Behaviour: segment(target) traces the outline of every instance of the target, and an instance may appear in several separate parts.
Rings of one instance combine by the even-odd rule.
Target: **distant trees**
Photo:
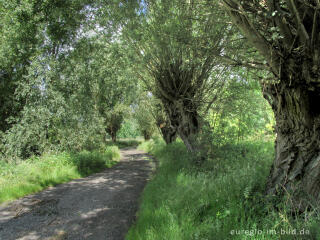
[[[137,87],[135,83],[128,64],[124,48],[119,41],[111,41],[107,39],[107,35],[101,34],[82,41],[73,52],[73,61],[76,66],[74,69],[67,63],[66,74],[70,80],[74,84],[78,85],[79,90],[77,94],[78,104],[77,110],[82,110],[84,115],[90,115],[95,114],[101,119],[101,123],[100,127],[104,129],[104,135],[101,139],[105,140],[105,135],[110,134],[112,141],[116,141],[118,132],[131,104],[134,100]]]
[[[141,133],[145,140],[150,140],[153,134],[155,133],[156,129],[156,125],[155,120],[150,110],[151,105],[149,107],[145,101],[140,101],[138,106],[135,109],[134,116],[137,121],[139,129]]]
[[[92,8],[87,7],[90,1],[48,2],[38,5],[24,1],[20,4],[11,2],[1,7],[3,24],[0,31],[8,31],[9,34],[2,34],[0,60],[1,64],[0,75],[1,79],[0,90],[4,94],[0,96],[0,112],[4,111],[0,118],[0,153],[3,157],[26,158],[34,154],[40,154],[47,149],[76,150],[87,148],[97,148],[103,144],[107,129],[113,129],[109,133],[115,141],[115,130],[114,121],[120,127],[125,109],[119,106],[128,106],[134,97],[136,86],[132,81],[133,79],[124,53],[125,49],[119,45],[121,41],[115,37],[112,32],[101,31],[95,32],[89,29],[96,24],[90,17]],[[115,116],[110,117],[110,113],[116,113]],[[17,58],[21,54],[26,57]],[[29,27],[35,31],[30,32]],[[23,54],[29,52],[28,56]]]
[[[119,42],[109,43],[98,43],[90,58],[95,68],[95,74],[94,81],[97,81],[97,87],[95,95],[95,105],[96,105],[100,115],[104,118],[105,130],[111,137],[113,141],[116,141],[117,134],[120,129],[125,116],[128,116],[129,106],[135,101],[137,88],[138,86],[135,82],[134,76],[131,71],[128,57],[125,52],[126,51],[125,47]],[[110,46],[105,46],[107,44]]]
[[[301,197],[304,193],[320,202],[320,192],[318,180],[320,176],[320,159],[319,155],[320,149],[320,111],[316,103],[320,100],[319,78],[320,74],[320,60],[319,56],[320,48],[320,28],[319,1],[244,1],[224,0],[223,3],[233,22],[241,31],[251,45],[257,49],[264,58],[270,70],[273,74],[274,80],[262,82],[265,97],[269,102],[275,114],[277,139],[276,144],[276,156],[268,182],[267,191],[270,194],[282,193],[286,190],[292,192],[298,205],[303,201]],[[299,205],[302,209],[305,204]]]
[[[124,115],[126,114],[126,109],[125,107],[120,105],[117,105],[112,108],[114,109],[106,109],[103,113],[103,115],[105,127],[106,132],[110,135],[113,142],[116,142],[117,138],[117,134],[121,127],[121,125],[124,119]]]
[[[44,55],[57,57],[64,48],[74,40],[81,21],[85,19],[85,11],[82,11],[88,3],[88,1],[47,1],[43,2],[27,1],[1,1],[0,6],[1,25],[0,32],[0,131],[6,132],[16,121],[14,119],[18,117],[27,100],[21,98],[17,99],[16,94],[20,85],[28,81],[26,78],[31,63],[36,59]]]

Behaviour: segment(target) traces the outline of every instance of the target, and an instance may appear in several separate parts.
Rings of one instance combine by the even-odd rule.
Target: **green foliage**
[[[146,187],[143,195],[137,223],[128,232],[127,239],[182,239],[279,239],[279,235],[268,235],[267,230],[275,230],[279,233],[282,229],[287,231],[295,229],[312,231],[310,235],[303,235],[304,239],[316,239],[320,236],[314,226],[318,222],[316,212],[311,213],[307,220],[302,216],[293,216],[287,211],[290,198],[284,199],[266,198],[264,194],[264,186],[273,158],[273,144],[269,142],[247,142],[235,145],[226,145],[217,149],[215,158],[209,159],[200,167],[193,166],[189,160],[190,156],[183,145],[179,142],[165,146],[163,142],[156,141],[144,142],[140,147],[155,155],[159,161],[159,167],[156,174]],[[231,230],[256,230],[263,230],[262,234],[249,236],[243,233],[231,235]],[[285,235],[283,239],[296,239],[297,236]],[[272,207],[276,200],[278,209]]]
[[[26,102],[26,99],[17,98],[16,95],[20,84],[25,84],[29,82],[26,78],[27,73],[30,66],[34,61],[45,56],[52,56],[57,57],[64,47],[68,46],[75,39],[77,32],[82,20],[86,18],[85,12],[83,9],[90,1],[83,0],[69,1],[34,1],[30,0],[20,1],[10,1],[0,0],[0,18],[1,22],[0,35],[0,119],[0,131],[7,131],[15,121],[9,119],[18,117]]]
[[[48,154],[41,157],[34,157],[17,164],[11,164],[0,161],[0,203],[6,201],[15,199],[31,193],[37,192],[49,186],[53,186],[60,183],[66,182],[72,179],[83,177],[102,170],[115,164],[120,157],[120,153],[118,147],[114,146],[108,146],[103,152],[93,151],[94,152],[83,151],[79,153],[72,153]]]
[[[104,113],[104,117],[106,129],[106,131],[111,137],[113,141],[116,141],[117,134],[121,127],[121,125],[124,119],[124,117],[127,111],[127,109],[125,106],[121,105],[116,105],[114,108]]]
[[[146,97],[148,98],[142,99],[139,103],[139,104],[134,110],[134,116],[137,122],[140,131],[145,140],[149,140],[152,136],[156,130],[156,122],[155,118],[152,113],[152,106],[148,106],[150,105],[151,97]]]
[[[211,138],[215,145],[223,145],[232,142],[239,142],[246,140],[260,139],[262,138],[266,140],[274,138],[273,127],[275,123],[273,113],[269,105],[262,95],[259,83],[251,78],[250,73],[243,77],[243,73],[239,72],[237,73],[240,74],[229,81],[223,93],[223,96],[221,100],[213,104],[205,120],[209,123],[209,129],[204,129],[207,134],[210,129]]]
[[[208,239],[251,238],[247,236],[230,236],[231,229],[289,229],[307,227],[311,229],[314,239],[319,236],[315,229],[320,220],[314,217],[316,210],[305,216],[306,222],[289,215],[286,205],[291,199],[264,198],[264,185],[273,156],[272,144],[274,119],[270,108],[262,96],[258,79],[264,79],[263,84],[268,84],[269,73],[262,71],[248,71],[238,65],[262,69],[261,56],[245,47],[245,52],[237,51],[245,45],[240,35],[230,24],[230,19],[220,7],[221,2],[204,0],[194,1],[162,0],[146,1],[103,1],[81,0],[10,1],[0,0],[0,202],[19,197],[55,184],[92,173],[111,166],[119,156],[119,148],[110,146],[105,150],[107,134],[115,141],[117,136],[124,138],[135,138],[142,134],[147,140],[155,132],[157,124],[167,142],[175,141],[177,133],[195,138],[202,151],[199,155],[205,159],[201,166],[194,166],[191,161],[198,157],[187,154],[185,147],[179,142],[167,146],[158,138],[142,143],[140,147],[154,154],[161,163],[157,174],[146,188],[138,221],[128,234],[128,239]],[[277,45],[282,38],[278,27],[266,28],[266,40]],[[271,12],[264,17],[260,14],[246,14],[245,10],[240,13],[249,20],[256,16],[263,19],[277,18],[279,13]],[[138,146],[140,139],[116,143],[120,147]],[[256,239],[272,239],[277,237],[264,234],[252,237]],[[269,65],[275,69],[279,66],[271,56]],[[42,154],[49,151],[60,152],[73,152],[54,155]],[[141,97],[141,92],[150,91],[147,98]],[[256,2],[263,9],[270,5]],[[248,61],[242,62],[238,59],[245,56]],[[275,52],[268,47],[266,53]]]
[[[106,148],[106,150],[102,153],[97,151],[91,152],[87,151],[83,151],[79,153],[72,156],[72,160],[77,167],[78,172],[83,176],[89,175],[92,173],[97,172],[102,169],[106,167],[111,167],[114,163],[115,162],[109,160],[118,160],[120,159],[120,155],[118,147],[114,146],[111,146]]]
[[[110,141],[111,142],[107,142],[108,145],[114,145],[119,147],[120,148],[126,148],[130,147],[130,148],[139,146],[143,141],[141,141],[143,140],[138,138],[136,139],[129,139],[119,140],[115,143]]]
[[[146,152],[154,154],[159,151],[165,147],[165,143],[164,140],[158,137],[153,137],[151,140],[142,142],[138,147],[139,150],[142,150]]]
[[[117,42],[110,43],[111,39],[95,36],[80,39],[67,51],[61,53],[57,56],[43,55],[36,56],[30,63],[24,76],[25,81],[18,84],[16,88],[15,100],[25,102],[18,115],[7,119],[10,120],[11,128],[1,135],[0,142],[0,157],[7,160],[20,158],[25,159],[33,155],[40,155],[44,152],[51,149],[65,151],[80,151],[84,149],[90,150],[95,149],[104,144],[106,128],[111,135],[120,128],[122,122],[128,111],[128,107],[134,98],[136,87],[132,81],[121,44]]]
[[[118,133],[118,136],[121,138],[135,138],[141,135],[141,134],[138,128],[138,125],[135,118],[130,117],[125,119],[124,119],[123,123]]]

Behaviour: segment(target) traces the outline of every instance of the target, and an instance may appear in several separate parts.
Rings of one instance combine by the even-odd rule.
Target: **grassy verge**
[[[37,192],[49,186],[53,186],[57,184],[69,181],[69,180],[87,176],[93,173],[98,172],[115,164],[120,157],[120,153],[118,147],[114,146],[110,146],[106,148],[104,152],[92,152],[84,151],[76,154],[64,153],[53,155],[47,155],[37,158],[32,158],[17,164],[0,164],[0,203],[10,200],[16,199],[31,193]]]
[[[136,139],[122,139],[118,140],[115,142],[110,141],[112,140],[107,141],[107,145],[110,146],[114,145],[119,147],[121,150],[121,148],[132,147],[138,147],[141,143],[142,145],[143,140],[141,139],[142,140]]]
[[[172,239],[179,240],[234,239],[320,239],[319,222],[315,212],[311,212],[310,215],[295,217],[287,211],[288,199],[267,199],[263,193],[265,184],[273,158],[274,149],[272,143],[259,142],[225,146],[216,150],[214,159],[209,159],[202,167],[196,167],[190,164],[190,157],[182,143],[176,143],[166,146],[161,142],[145,142],[140,147],[156,156],[160,163],[156,176],[148,183],[143,194],[138,219],[127,235],[127,239],[145,240]],[[273,205],[277,203],[277,210],[274,209]]]

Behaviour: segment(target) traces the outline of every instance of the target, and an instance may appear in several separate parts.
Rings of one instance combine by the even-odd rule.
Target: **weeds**
[[[117,142],[108,141],[107,144],[108,145],[112,146],[114,145],[120,148],[133,147],[138,147],[143,141],[144,140],[134,139],[120,139],[122,140],[117,140]]]
[[[49,186],[53,186],[60,183],[66,182],[70,180],[86,176],[93,173],[100,171],[115,164],[120,157],[120,153],[118,147],[114,146],[108,146],[103,152],[95,151],[91,152],[87,151],[83,151],[79,153],[61,153],[56,155],[48,154],[41,157],[34,157],[22,162],[18,164],[11,164],[2,162],[0,165],[0,203],[10,200],[16,199],[31,193],[37,192]]]
[[[265,184],[273,158],[274,148],[272,143],[266,142],[250,142],[234,145],[228,145],[215,149],[214,157],[208,159],[201,167],[192,165],[187,152],[183,144],[178,142],[166,146],[159,140],[143,143],[140,147],[156,156],[160,163],[157,173],[147,185],[144,192],[137,222],[129,231],[127,239],[143,240],[168,239],[182,240],[189,239],[209,240],[224,239],[320,239],[318,210],[316,210],[308,220],[302,216],[293,216],[288,210],[287,199],[265,198],[264,191]],[[275,201],[278,205],[277,209],[273,208]]]

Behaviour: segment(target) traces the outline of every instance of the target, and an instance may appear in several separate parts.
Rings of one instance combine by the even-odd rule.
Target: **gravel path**
[[[123,239],[129,228],[135,219],[135,214],[138,210],[139,198],[144,187],[154,168],[153,164],[148,155],[140,151],[133,149],[126,149],[121,151],[122,158],[120,163],[113,167],[101,173],[95,174],[85,178],[74,180],[70,182],[46,189],[46,190],[36,194],[28,196],[5,205],[0,205],[0,240],[33,240],[37,239],[46,240],[59,240],[63,239],[78,240],[118,240]]]

